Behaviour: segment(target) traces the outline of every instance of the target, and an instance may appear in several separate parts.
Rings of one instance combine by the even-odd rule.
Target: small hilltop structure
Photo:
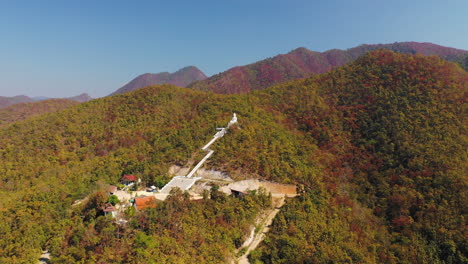
[[[233,113],[232,119],[228,123],[226,127],[218,128],[212,139],[201,148],[206,154],[192,169],[175,166],[171,167],[175,175],[168,183],[159,190],[154,186],[142,190],[130,191],[130,187],[134,187],[141,181],[137,176],[131,175],[126,175],[121,178],[120,183],[124,186],[120,190],[114,191],[115,188],[109,187],[109,194],[115,194],[121,202],[122,206],[122,210],[129,206],[134,206],[138,211],[148,208],[153,208],[157,206],[157,201],[164,201],[169,195],[173,189],[179,189],[182,191],[189,191],[192,200],[203,199],[203,192],[210,189],[212,183],[220,186],[220,190],[228,195],[245,195],[252,191],[264,189],[275,198],[295,197],[297,194],[297,189],[296,185],[282,184],[254,179],[249,179],[236,182],[227,175],[221,172],[202,169],[202,167],[210,157],[214,154],[214,150],[210,148],[216,141],[223,137],[234,124],[238,123],[237,113]],[[105,213],[110,213],[115,217],[116,213],[112,207],[108,207]]]

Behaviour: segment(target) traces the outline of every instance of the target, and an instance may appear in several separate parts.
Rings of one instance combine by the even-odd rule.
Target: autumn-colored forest
[[[250,177],[297,184],[303,192],[299,197],[289,199],[276,217],[263,243],[249,256],[251,263],[468,263],[466,222],[467,204],[467,177],[466,96],[468,85],[468,73],[458,65],[435,57],[398,54],[390,51],[378,50],[327,73],[244,94],[224,95],[166,85],[150,87],[69,107],[60,111],[11,123],[0,128],[0,256],[0,263],[36,263],[41,251],[47,249],[52,253],[52,263],[225,263],[235,258],[235,251],[245,238],[258,212],[270,206],[267,193],[254,193],[241,197],[227,197],[214,188],[202,201],[190,201],[185,193],[173,192],[169,199],[143,212],[127,211],[128,225],[118,225],[98,211],[107,198],[101,186],[106,183],[115,184],[123,174],[138,174],[148,185],[161,185],[169,180],[167,172],[170,165],[183,164],[209,139],[215,128],[225,124],[236,111],[240,123],[213,147],[216,151],[206,166],[225,172],[235,178]],[[73,202],[89,195],[89,200],[72,208]]]

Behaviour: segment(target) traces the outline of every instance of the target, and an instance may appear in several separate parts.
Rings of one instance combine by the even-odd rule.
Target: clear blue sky
[[[321,1],[305,0],[271,0],[263,1],[247,0],[225,1],[221,0],[126,1],[113,0],[47,1],[0,0],[0,96],[10,96],[24,94],[30,96],[64,97],[86,92],[95,97],[107,95],[138,75],[147,72],[175,71],[185,66],[196,65],[209,76],[238,65],[244,65],[281,53],[285,53],[302,46],[315,51],[323,51],[334,48],[346,49],[362,44],[390,43],[398,41],[430,42],[446,46],[468,50],[468,1],[464,0],[391,0],[325,0]]]

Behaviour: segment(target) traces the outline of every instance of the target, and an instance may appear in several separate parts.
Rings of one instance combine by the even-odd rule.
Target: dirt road
[[[260,223],[260,229],[256,235],[254,237],[251,243],[247,246],[247,250],[245,252],[238,260],[238,264],[249,264],[249,261],[247,257],[250,253],[253,250],[262,242],[265,237],[265,234],[269,231],[270,227],[269,226],[271,225],[274,218],[280,210],[280,209],[284,204],[285,200],[284,196],[278,200],[274,202],[274,208],[268,211],[265,218],[262,219]]]

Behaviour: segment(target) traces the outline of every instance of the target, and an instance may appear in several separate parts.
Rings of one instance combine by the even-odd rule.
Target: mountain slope
[[[336,159],[324,156],[326,174],[324,182],[334,194],[331,204],[351,220],[345,224],[348,232],[339,231],[330,236],[322,231],[328,224],[321,219],[329,213],[321,197],[314,191],[300,200],[295,201],[283,211],[273,225],[271,234],[253,260],[260,260],[266,263],[321,262],[326,258],[328,262],[339,263],[352,262],[363,263],[465,263],[467,259],[464,215],[468,206],[466,202],[467,189],[466,110],[466,93],[468,89],[468,73],[451,64],[434,57],[407,56],[386,51],[377,51],[369,54],[344,67],[336,69],[327,74],[261,91],[277,98],[277,108],[292,113],[293,120],[316,141],[322,150],[328,150],[335,155]],[[330,244],[346,240],[355,235],[359,236],[362,244],[375,249],[379,256],[373,259],[352,245],[343,245],[331,250],[326,250]],[[325,111],[317,111],[310,97],[316,94],[330,107]],[[385,223],[386,229],[380,231],[373,225],[380,225],[366,215],[366,210],[372,210],[372,214]],[[369,240],[369,234],[374,234],[374,240]]]
[[[148,86],[168,83],[180,87],[185,87],[189,84],[195,81],[207,79],[207,76],[197,68],[193,66],[189,66],[181,69],[174,73],[163,72],[155,74],[149,73],[143,74],[137,77],[110,95],[120,94],[124,93]]]
[[[247,94],[223,95],[164,85],[144,88],[118,96],[98,99],[0,129],[0,197],[0,263],[34,262],[41,249],[49,249],[57,263],[95,262],[106,263],[226,263],[245,238],[262,203],[262,196],[225,197],[212,188],[211,198],[191,202],[183,193],[177,193],[148,212],[127,212],[128,225],[118,225],[99,214],[99,206],[106,198],[102,192],[96,192],[81,206],[71,207],[74,201],[98,190],[101,183],[116,183],[123,174],[138,174],[147,185],[168,181],[167,172],[170,165],[186,163],[220,125],[224,125],[236,111],[240,125],[216,143],[215,152],[206,166],[240,177],[255,177],[299,185],[301,196],[287,202],[274,221],[262,247],[252,253],[251,258],[266,263],[443,263],[462,263],[467,259],[463,212],[466,208],[466,108],[467,72],[439,58],[398,54],[377,50],[348,65],[325,74],[295,81]]]
[[[323,52],[314,52],[304,48],[299,48],[288,53],[280,55],[248,65],[233,68],[202,81],[198,81],[189,85],[190,88],[227,94],[236,93],[242,93],[265,88],[275,84],[290,80],[308,77],[312,74],[318,74],[326,72],[338,66],[341,66],[354,60],[370,51],[381,49],[386,49],[401,53],[410,54],[437,55],[449,61],[459,61],[461,56],[466,56],[468,51],[450,48],[428,43],[406,42],[401,43],[370,45],[363,45],[346,50],[340,50],[336,49]]]

